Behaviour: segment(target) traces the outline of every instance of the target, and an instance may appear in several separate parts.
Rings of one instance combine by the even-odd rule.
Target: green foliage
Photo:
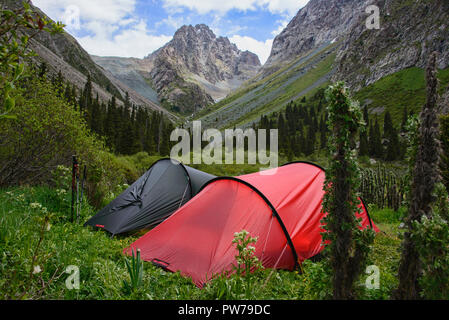
[[[133,183],[139,176],[139,172],[131,163],[110,153],[104,145],[103,141],[89,131],[86,121],[65,98],[60,95],[58,89],[44,77],[40,78],[32,73],[15,89],[17,100],[16,107],[12,113],[17,119],[0,123],[0,185],[37,184],[45,183],[55,185],[54,171],[61,165],[71,166],[71,156],[75,154],[79,156],[80,163],[88,165],[88,178],[86,182],[87,195],[91,203],[97,207],[104,205],[103,200],[107,194],[114,191],[124,183]],[[62,181],[56,182],[58,189],[69,188],[70,180],[64,182],[64,186],[61,185]]]
[[[211,281],[202,289],[197,289],[190,279],[182,277],[179,273],[170,273],[143,261],[142,285],[129,295],[123,289],[123,280],[130,280],[129,272],[124,262],[123,249],[137,239],[133,236],[127,238],[117,237],[112,238],[102,231],[94,231],[79,224],[70,224],[70,207],[67,203],[67,194],[45,187],[0,189],[0,299],[18,299],[26,290],[32,263],[33,254],[39,239],[43,218],[42,208],[46,208],[49,215],[50,230],[45,229],[45,233],[36,257],[34,266],[39,266],[41,271],[33,275],[31,288],[23,298],[32,299],[183,299],[193,300],[206,299],[256,299],[263,300],[280,299],[284,300],[322,298],[327,296],[322,292],[329,292],[326,286],[327,280],[323,262],[315,263],[308,261],[303,263],[303,274],[281,270],[261,269],[251,275],[251,294],[246,296],[243,277],[238,277],[236,273],[228,277],[219,277]],[[399,241],[396,235],[399,221],[387,216],[392,212],[373,208],[370,213],[376,223],[380,216],[389,222],[382,223],[381,228],[387,232],[377,235],[370,257],[372,263],[378,265],[381,271],[381,289],[376,291],[368,291],[360,298],[373,299],[386,299],[388,289],[397,285],[396,279]],[[70,264],[80,267],[80,290],[68,290],[64,284],[68,276],[64,271]],[[81,223],[97,212],[87,204],[82,206]],[[241,291],[235,290],[238,282],[241,286]],[[37,206],[31,207],[32,203],[39,203],[42,207]]]
[[[426,100],[426,92],[425,71],[417,67],[405,69],[387,76],[363,88],[353,96],[362,103],[367,103],[370,111],[382,117],[386,111],[390,112],[393,123],[398,127],[401,123],[403,116],[404,109],[407,108],[409,113],[418,114]],[[438,72],[438,77],[441,82],[441,88],[446,88],[449,83],[449,69],[445,69]]]
[[[302,277],[302,284],[300,287],[299,295],[304,300],[323,300],[332,298],[332,278],[331,274],[328,269],[329,267],[328,262],[323,260],[315,263],[309,260],[305,260],[302,265],[302,269],[304,270]]]
[[[379,223],[385,224],[385,223],[389,224],[398,223],[406,216],[407,210],[405,206],[403,206],[396,210],[389,208],[380,208],[374,204],[368,204],[368,210],[371,218],[376,224]]]
[[[18,81],[23,78],[25,69],[23,60],[30,57],[34,54],[28,50],[28,46],[29,40],[36,36],[39,32],[44,31],[52,34],[61,33],[63,30],[63,26],[60,22],[54,23],[41,16],[32,10],[30,5],[30,1],[24,1],[23,6],[15,10],[1,9],[0,14],[0,21],[2,21],[0,28],[0,90],[1,94],[0,99],[0,120],[6,118],[13,119],[16,117],[10,113],[16,105],[16,98],[14,94],[14,90]],[[32,34],[22,32],[23,28]]]
[[[437,197],[439,198],[430,217],[424,215],[420,221],[413,221],[413,229],[412,238],[416,245],[423,267],[423,272],[419,279],[419,283],[422,290],[420,295],[426,299],[449,299],[449,223],[448,196],[444,185],[438,184],[436,188]]]
[[[250,245],[253,244],[255,245],[258,239],[257,237],[251,237],[248,231],[242,230],[241,232],[235,233],[232,243],[235,244],[238,254],[236,257],[237,265],[235,268],[237,273],[236,275],[250,277],[250,272],[258,269],[262,268],[262,265],[256,256],[254,255],[255,251],[255,247]]]
[[[256,289],[256,284],[262,279],[261,275],[263,267],[258,258],[254,255],[255,247],[250,245],[252,244],[256,245],[257,237],[251,237],[248,231],[243,230],[240,232],[236,232],[232,242],[236,247],[238,253],[235,257],[237,264],[233,266],[232,272],[225,272],[214,277],[210,283],[206,285],[205,289],[207,298],[222,300],[239,299],[250,299],[254,296]]]
[[[403,205],[407,192],[408,181],[405,175],[401,173],[401,171],[397,169],[387,169],[386,165],[381,166],[380,164],[375,168],[365,168],[360,170],[361,180],[360,190],[361,196],[365,203],[374,204],[380,208],[391,208],[396,211]]]
[[[423,216],[431,217],[432,213],[432,205],[436,199],[434,191],[440,180],[439,168],[440,150],[440,146],[437,114],[438,88],[438,83],[436,67],[437,53],[435,52],[429,55],[428,64],[426,70],[427,92],[427,100],[420,115],[420,127],[413,139],[413,132],[410,140],[409,157],[410,187],[408,199],[408,214],[405,220],[407,231],[404,235],[402,255],[398,273],[399,277],[399,285],[394,294],[395,299],[418,299],[421,293],[421,289],[419,285],[419,278],[422,271],[422,263],[418,247],[423,244],[417,243],[413,236],[415,222],[422,221]]]
[[[129,294],[134,291],[138,289],[142,284],[143,274],[143,262],[140,258],[140,251],[141,250],[137,249],[137,255],[135,255],[134,250],[132,251],[131,264],[127,258],[125,258],[125,262],[130,278],[130,282],[123,280],[124,288],[126,293]]]
[[[87,149],[97,148],[99,145],[89,133],[84,123],[70,105],[57,96],[51,84],[36,78],[32,77],[27,79],[27,83],[23,89],[18,90],[17,107],[14,111],[15,121],[0,122],[0,134],[1,140],[6,142],[0,145],[0,170],[1,174],[0,185],[43,182],[51,180],[51,172],[58,164],[67,164],[72,155]]]
[[[340,82],[329,87],[326,92],[328,117],[328,125],[331,132],[329,139],[330,166],[327,168],[324,186],[325,195],[323,201],[323,213],[328,213],[323,220],[324,227],[323,240],[326,245],[325,252],[328,258],[329,272],[333,271],[332,280],[333,295],[334,299],[349,299],[354,298],[354,283],[358,278],[366,261],[371,244],[374,238],[374,233],[371,229],[361,230],[360,219],[357,219],[355,214],[360,212],[357,189],[358,191],[360,186],[359,170],[354,151],[355,140],[359,127],[364,124],[362,120],[362,113],[358,104],[351,99],[344,84]]]
[[[373,220],[382,231],[376,235],[370,254],[367,261],[367,265],[374,265],[378,267],[380,279],[378,289],[368,289],[366,286],[366,278],[367,274],[362,274],[356,288],[359,298],[365,300],[389,300],[392,292],[397,286],[398,282],[397,275],[400,256],[399,248],[402,240],[398,237],[399,231],[398,227],[400,220],[400,215],[389,209],[380,210],[372,208],[370,214]],[[404,211],[404,207],[401,211]]]

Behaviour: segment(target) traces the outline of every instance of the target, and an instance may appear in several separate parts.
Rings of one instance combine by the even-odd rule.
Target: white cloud
[[[211,12],[216,12],[223,14],[233,9],[243,11],[252,10],[256,10],[259,8],[265,8],[273,13],[287,13],[292,16],[302,7],[307,4],[310,0],[225,0],[227,1],[219,0],[163,0],[165,9],[179,10],[181,8],[185,8],[196,11],[200,14],[205,14]]]
[[[165,9],[172,9],[187,8],[195,11],[201,14],[205,14],[213,11],[218,12],[223,14],[232,9],[247,10],[256,10],[256,0],[227,0],[223,1],[213,0],[163,0]]]
[[[171,40],[172,36],[162,35],[156,36],[152,35],[147,28],[146,23],[142,20],[136,20],[136,8],[137,0],[34,0],[33,4],[40,8],[54,20],[59,20],[63,22],[67,17],[67,10],[74,7],[78,8],[80,25],[83,32],[82,34],[77,32],[79,28],[72,28],[70,24],[66,28],[67,31],[77,34],[77,39],[80,43],[90,54],[104,56],[136,57],[141,58],[151,53],[162,46],[167,42]]]
[[[281,33],[286,27],[290,21],[292,19],[286,18],[285,19],[279,20],[276,22],[279,24],[278,28],[272,31],[271,34],[272,35],[275,37]]]
[[[141,21],[140,23],[132,27],[122,31],[111,37],[109,37],[101,32],[97,32],[94,36],[86,36],[77,39],[83,47],[91,54],[101,56],[108,56],[131,57],[142,58],[146,56],[161,47],[173,38],[170,36],[163,35],[159,36],[155,36],[148,33],[145,22]]]
[[[75,35],[81,44],[89,53],[104,56],[143,57],[159,48],[173,37],[166,35],[153,35],[143,20],[137,20],[136,5],[139,0],[33,0],[33,4],[39,7],[54,20],[62,20],[67,17],[67,9],[76,6],[79,10],[79,19],[81,28],[68,26],[67,30]],[[172,0],[162,0],[162,6],[170,13],[167,17],[156,24],[156,28],[162,24],[170,26],[176,29],[187,22],[188,16],[172,16],[176,13],[182,12],[188,9],[201,14],[211,14],[215,17],[211,27],[217,35],[222,33],[223,24],[228,26],[226,34],[231,36],[230,40],[243,50],[248,50],[257,54],[263,64],[270,54],[273,38],[262,42],[247,36],[235,35],[247,27],[221,20],[225,13],[233,9],[243,11],[267,10],[274,14],[279,14],[282,18],[278,23],[277,28],[271,33],[270,38],[280,33],[294,14],[310,0]]]
[[[93,20],[101,22],[115,23],[128,16],[134,12],[137,0],[61,0],[33,0],[32,3],[41,9],[53,19],[60,19],[67,8],[71,6],[79,7],[81,20],[85,21],[89,21]]]
[[[268,58],[270,54],[273,41],[273,39],[269,39],[265,41],[259,41],[251,37],[245,36],[235,35],[230,38],[231,42],[236,44],[239,49],[244,51],[247,50],[254,53],[258,55],[261,64],[264,64]]]
[[[309,1],[310,0],[262,0],[261,2],[265,5],[267,5],[268,10],[273,13],[287,13],[290,17],[290,18],[294,16],[300,8],[304,7]]]
[[[165,25],[170,27],[174,29],[178,29],[183,25],[187,23],[184,17],[183,16],[179,17],[174,17],[171,15],[170,14],[167,18],[163,19],[155,24],[156,28],[160,27],[161,25]]]

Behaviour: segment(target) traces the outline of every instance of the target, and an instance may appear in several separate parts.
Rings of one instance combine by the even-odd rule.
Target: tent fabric
[[[211,180],[216,177],[206,173],[184,165],[176,160],[168,159],[161,159],[153,164],[147,172],[115,199],[88,221],[84,224],[104,229],[114,235],[146,228],[149,228],[159,224],[193,197],[207,181]]]
[[[235,233],[246,229],[252,236],[258,237],[255,253],[265,268],[272,268],[293,270],[296,264],[318,254],[323,250],[321,233],[323,188],[325,173],[323,169],[313,164],[300,162],[263,172],[246,175],[235,178],[224,177],[213,179],[205,185],[200,193],[161,224],[147,233],[124,250],[124,254],[131,254],[132,250],[140,249],[142,259],[153,263],[173,272],[180,271],[182,275],[190,277],[197,286],[201,287],[215,275],[232,270],[237,252],[232,242]],[[378,228],[371,222],[366,207],[361,203],[362,228],[372,227],[377,233]]]

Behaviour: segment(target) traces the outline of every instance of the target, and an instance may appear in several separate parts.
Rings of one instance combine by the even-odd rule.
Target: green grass
[[[313,85],[318,80],[326,75],[331,71],[333,63],[335,60],[335,53],[330,55],[325,59],[316,65],[317,66],[306,73],[306,74],[287,86],[284,90],[284,92],[272,100],[242,117],[237,122],[229,124],[228,127],[239,126],[258,119],[263,115],[278,111],[284,108],[288,102],[293,100],[296,101],[304,96],[296,96],[301,92]],[[314,89],[308,96],[309,97],[314,94],[317,90],[326,85],[322,85]]]
[[[186,299],[190,300],[223,298],[234,299],[248,298],[253,299],[302,299],[323,297],[320,276],[321,264],[308,262],[304,264],[305,275],[294,272],[265,270],[252,276],[251,282],[253,288],[249,296],[237,289],[239,281],[236,277],[215,280],[203,289],[196,288],[190,279],[184,278],[177,273],[168,273],[144,261],[143,285],[131,294],[127,294],[123,287],[123,280],[129,280],[122,250],[135,240],[136,236],[110,238],[107,233],[83,227],[82,224],[70,223],[70,196],[47,187],[25,187],[0,190],[0,299]],[[371,217],[385,233],[378,234],[371,255],[371,261],[380,267],[381,273],[381,290],[364,291],[362,299],[387,299],[390,291],[396,284],[395,274],[399,258],[398,249],[400,242],[397,236],[399,220],[392,211],[371,209]],[[69,275],[64,272],[69,265],[80,266],[80,290],[68,290],[65,285],[65,281]],[[32,203],[40,203],[50,215],[51,230],[44,232],[44,236],[37,254],[35,254],[44,214],[43,209],[32,208]],[[80,223],[83,222],[96,212],[84,202]],[[30,277],[33,255],[36,255],[35,264],[43,271]]]
[[[372,102],[368,104],[368,109],[372,111],[377,108],[381,110],[382,107],[384,112],[380,112],[378,116],[381,124],[383,123],[383,114],[388,109],[396,126],[401,124],[404,108],[407,107],[409,114],[412,110],[415,114],[419,113],[426,100],[426,93],[425,70],[415,67],[412,68],[406,69],[385,77],[374,83],[365,87],[355,94],[354,96],[362,105],[371,100]],[[446,88],[449,83],[449,69],[445,69],[438,72],[438,77],[440,81],[440,94]]]

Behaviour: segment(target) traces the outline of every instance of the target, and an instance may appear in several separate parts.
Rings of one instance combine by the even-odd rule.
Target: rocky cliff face
[[[358,21],[360,16],[364,15],[365,8],[373,1],[369,0],[311,0],[305,7],[301,9],[282,32],[274,39],[271,54],[263,68],[265,73],[269,73],[271,68],[275,70],[281,66],[278,65],[287,63],[308,51],[334,41],[340,40],[350,32]]]
[[[204,24],[194,26],[184,26],[177,30],[172,40],[164,47],[147,57],[148,60],[159,59],[163,59],[173,66],[173,69],[187,74],[192,73],[208,81],[213,84],[240,76],[244,79],[248,79],[253,74],[247,74],[257,70],[260,65],[260,61],[256,55],[247,51],[245,52],[240,51],[235,44],[231,44],[228,38],[224,37],[216,37],[214,33]]]
[[[175,34],[172,40],[163,47],[143,59],[107,58],[93,57],[96,62],[113,73],[118,78],[144,95],[149,94],[150,90],[155,90],[161,102],[173,110],[183,113],[189,113],[194,112],[225,97],[230,91],[237,88],[245,81],[255,76],[261,66],[257,55],[247,51],[241,51],[225,37],[218,37],[204,24],[193,26],[182,26]]]
[[[332,77],[332,81],[343,80],[355,91],[388,75],[409,67],[424,67],[430,52],[437,50],[440,54],[437,66],[442,69],[449,67],[449,2],[445,0],[416,0],[410,1],[394,0],[311,0],[305,7],[301,9],[284,30],[275,38],[271,54],[267,62],[263,67],[263,76],[268,75],[299,56],[335,41],[341,42],[334,67],[336,71]],[[370,14],[365,11],[369,5],[377,5],[380,10],[380,30],[366,28],[366,21]]]
[[[417,67],[424,68],[431,52],[435,51],[439,52],[438,68],[444,69],[449,67],[449,0],[420,0],[410,1],[388,0],[380,0],[372,2],[380,8],[380,30],[368,30],[365,26],[365,17],[360,17],[344,41],[336,61],[336,73],[333,80],[343,80],[355,90],[359,89],[395,72],[411,67]]]

